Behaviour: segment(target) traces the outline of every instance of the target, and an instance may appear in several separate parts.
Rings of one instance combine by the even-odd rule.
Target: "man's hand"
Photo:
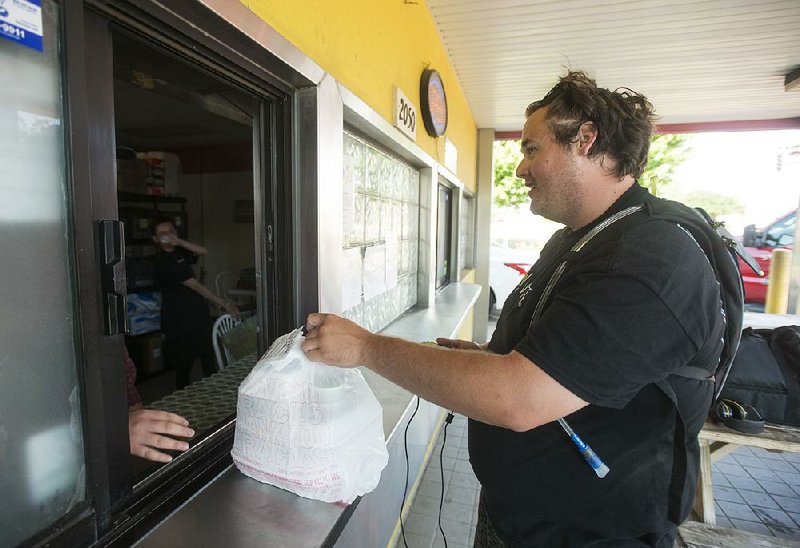
[[[129,412],[129,430],[130,450],[131,454],[156,462],[168,463],[172,460],[171,456],[158,450],[167,450],[186,451],[189,447],[188,442],[177,440],[170,436],[189,438],[193,437],[196,432],[188,427],[188,421],[179,415],[164,411],[145,409],[134,409]]]
[[[308,316],[306,324],[307,334],[301,347],[310,360],[340,367],[355,367],[365,365],[369,346],[375,336],[353,322],[332,314],[325,314],[313,313]]]
[[[156,244],[163,245],[176,246],[180,240],[172,234],[168,233],[164,233],[158,237],[154,235],[152,239]]]
[[[459,339],[437,338],[436,343],[441,346],[449,348],[476,351],[486,351],[487,348],[474,342]]]
[[[225,302],[221,307],[223,310],[233,317],[238,321],[241,321],[241,313],[237,307],[233,304],[229,302]]]

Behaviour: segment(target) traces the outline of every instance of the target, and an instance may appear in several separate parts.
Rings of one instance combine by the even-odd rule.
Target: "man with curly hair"
[[[648,207],[661,202],[636,182],[646,164],[654,116],[652,105],[641,95],[628,89],[604,90],[582,72],[568,72],[544,98],[528,106],[521,144],[523,156],[516,173],[530,190],[531,212],[566,225],[552,236],[534,266],[507,299],[490,342],[483,346],[467,341],[439,339],[440,349],[369,333],[350,321],[328,314],[309,314],[304,349],[312,360],[340,366],[363,365],[430,401],[469,417],[469,458],[482,487],[475,546],[673,546],[678,525],[687,517],[693,499],[698,469],[698,434],[711,401],[714,383],[681,375],[688,366],[712,374],[720,360],[725,321],[719,285],[705,253],[684,226],[648,215]],[[563,417],[611,469],[601,479],[583,459],[556,420]]]

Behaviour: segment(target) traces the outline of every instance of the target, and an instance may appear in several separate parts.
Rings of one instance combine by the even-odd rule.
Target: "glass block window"
[[[373,331],[382,329],[416,304],[419,239],[419,171],[376,148],[360,138],[345,131],[344,138],[343,228],[344,233],[342,291],[344,316]]]
[[[475,198],[464,193],[462,201],[459,223],[459,251],[461,259],[461,267],[464,271],[475,267],[475,254],[474,250],[475,236]]]

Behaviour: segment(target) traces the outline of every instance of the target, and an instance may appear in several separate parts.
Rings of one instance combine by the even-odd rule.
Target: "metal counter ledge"
[[[392,536],[398,517],[405,479],[406,468],[403,433],[419,398],[369,370],[361,370],[383,408],[383,420],[389,454],[389,462],[376,489],[348,506],[306,499],[270,485],[264,484],[243,475],[233,464],[136,544],[141,547],[223,546],[227,548],[252,547],[301,547],[334,546],[385,546]],[[476,284],[453,283],[438,293],[433,307],[408,312],[389,326],[381,333],[419,342],[433,340],[437,337],[455,337],[482,289]],[[409,488],[413,485],[428,455],[431,440],[442,419],[442,408],[420,399],[419,410],[408,432],[409,464]]]

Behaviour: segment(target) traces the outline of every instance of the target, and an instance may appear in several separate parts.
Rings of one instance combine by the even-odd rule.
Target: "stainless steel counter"
[[[338,545],[371,547],[386,546],[396,524],[405,478],[406,463],[404,458],[403,433],[417,399],[407,391],[368,370],[363,370],[366,379],[384,409],[384,426],[390,458],[377,488],[349,506],[325,503],[304,498],[244,476],[232,465],[138,543],[144,547],[277,547],[309,547]],[[454,283],[440,292],[433,307],[408,313],[389,326],[383,333],[419,342],[442,337],[454,337],[480,293],[480,285]],[[426,461],[432,436],[441,421],[441,409],[421,399],[420,409],[409,430],[409,486],[413,485]]]

